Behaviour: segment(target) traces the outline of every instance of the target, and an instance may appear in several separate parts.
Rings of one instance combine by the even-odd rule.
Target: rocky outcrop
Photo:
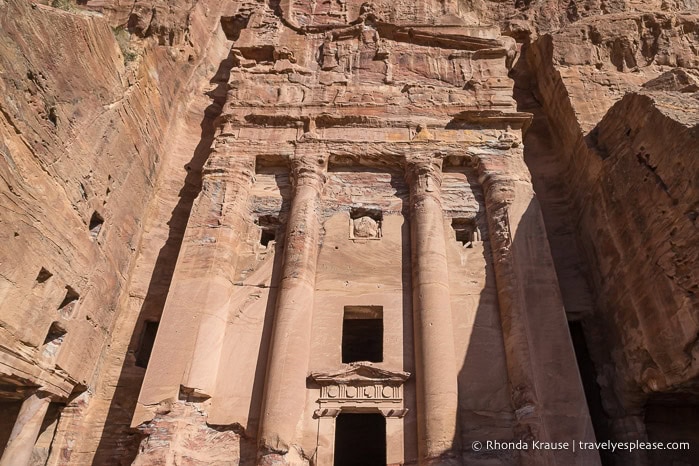
[[[143,432],[148,436],[141,446],[141,450],[136,460],[131,464],[140,466],[145,465],[159,464],[163,461],[167,462],[182,463],[194,466],[217,465],[228,465],[232,463],[231,458],[238,458],[242,461],[248,462],[255,459],[245,452],[245,445],[242,445],[240,433],[231,428],[218,428],[207,426],[205,415],[190,404],[173,403],[160,408],[159,413]],[[163,456],[164,451],[168,452]]]
[[[138,244],[145,204],[138,201],[149,197],[156,175],[163,134],[154,128],[167,128],[170,105],[158,103],[174,95],[169,85],[159,87],[144,65],[143,74],[130,74],[124,67],[123,59],[109,26],[102,19],[20,2],[8,2],[3,13],[2,73],[3,175],[3,231],[7,238],[3,245],[3,262],[18,265],[2,275],[4,343],[19,361],[46,361],[45,367],[35,373],[53,371],[69,385],[61,395],[66,398],[77,384],[89,385],[96,362],[112,326],[120,291],[128,276],[132,254]],[[173,61],[155,64],[156,57],[145,57],[153,71],[175,65]],[[57,31],[51,43],[44,40],[45,31]],[[61,349],[46,351],[53,337]],[[48,329],[55,323],[53,335]]]
[[[644,417],[658,396],[666,403],[693,404],[696,394],[697,278],[695,274],[697,231],[693,220],[696,202],[697,103],[697,15],[681,13],[622,13],[599,18],[588,18],[535,41],[524,51],[529,66],[518,69],[521,107],[539,114],[525,142],[529,165],[542,195],[544,210],[554,250],[569,316],[582,322],[596,373],[590,376],[599,386],[604,413],[599,416],[598,435],[615,439],[645,437]],[[646,461],[626,457],[625,461]]]
[[[66,461],[86,461],[71,452],[76,442],[87,447],[80,453],[92,456],[100,441],[110,436],[103,426],[113,398],[122,364],[140,309],[133,305],[139,294],[133,282],[136,253],[140,248],[150,200],[161,171],[162,152],[172,145],[172,135],[181,124],[176,116],[190,100],[195,87],[210,88],[211,75],[205,52],[218,22],[200,14],[188,23],[195,39],[187,53],[146,42],[128,46],[139,53],[127,58],[120,34],[104,17],[75,10],[12,1],[1,4],[0,103],[0,151],[2,155],[2,233],[5,240],[0,250],[3,266],[0,290],[2,305],[0,340],[3,372],[8,378],[9,398],[21,400],[26,390],[42,387],[50,392],[53,402],[64,408],[55,438],[62,441],[53,451]],[[187,148],[184,160],[167,176],[183,180],[188,172],[182,167],[193,157]],[[182,183],[176,181],[172,192],[159,198],[171,196],[174,207]],[[199,140],[198,121],[194,120],[194,141]],[[140,284],[147,291],[150,279],[147,275]],[[128,429],[129,413],[120,426]],[[87,394],[73,399],[87,388]]]

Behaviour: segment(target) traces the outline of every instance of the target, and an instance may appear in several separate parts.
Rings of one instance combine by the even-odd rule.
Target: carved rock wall
[[[523,51],[529,65],[516,69],[516,91],[521,110],[535,112],[535,121],[525,141],[527,157],[542,204],[569,318],[581,321],[597,374],[591,377],[599,386],[604,413],[599,416],[602,437],[621,438],[645,436],[644,417],[648,423],[656,400],[692,405],[696,399],[696,295],[696,243],[697,236],[694,220],[696,205],[695,167],[697,86],[696,15],[689,13],[656,13],[624,13],[586,19],[537,40]],[[621,461],[643,461],[637,457]]]
[[[121,393],[139,388],[143,370],[132,363],[143,323],[136,324],[144,297],[152,305],[167,284],[151,279],[159,250],[167,239],[172,208],[177,206],[190,159],[201,136],[200,124],[210,99],[190,115],[185,112],[195,88],[207,90],[226,49],[210,63],[207,58],[206,44],[226,41],[216,20],[198,11],[187,25],[193,40],[185,50],[154,46],[150,40],[133,46],[139,56],[127,59],[118,43],[119,35],[102,16],[23,2],[3,2],[1,55],[2,118],[2,234],[6,240],[1,250],[3,267],[1,291],[2,315],[3,381],[18,385],[15,396],[40,385],[54,393],[59,407],[72,400],[62,411],[50,461],[79,463],[93,457],[100,443],[108,443],[112,455],[120,456],[134,433],[126,433],[135,396]],[[52,322],[57,322],[60,337],[51,345],[46,342]],[[181,149],[171,139],[185,127],[191,143],[180,138]],[[142,313],[141,318],[158,320],[157,305]],[[130,359],[129,370],[136,380],[122,373],[122,362]],[[133,260],[142,244],[145,258],[139,264]],[[189,179],[189,191],[196,197],[198,181]],[[155,185],[159,184],[157,201],[149,208]],[[177,118],[178,110],[190,120]],[[151,234],[143,241],[143,229]],[[14,419],[9,409],[8,423]],[[157,182],[162,171],[164,182]]]
[[[0,369],[4,414],[13,419],[28,388],[50,387],[61,418],[37,440],[34,457],[55,464],[143,464],[172,461],[196,464],[254,464],[268,357],[293,185],[281,153],[306,142],[329,141],[330,170],[318,216],[322,224],[311,331],[309,372],[337,370],[342,307],[382,304],[387,321],[385,369],[416,372],[410,286],[409,197],[401,166],[386,161],[403,150],[381,148],[385,143],[431,141],[440,146],[476,148],[468,156],[488,162],[480,170],[510,170],[507,180],[488,191],[484,174],[447,159],[441,190],[457,377],[459,454],[468,462],[544,461],[537,456],[469,451],[473,439],[589,435],[588,424],[566,425],[566,393],[580,385],[565,358],[571,355],[560,308],[562,299],[568,318],[583,323],[610,439],[674,439],[663,406],[670,403],[696,404],[697,352],[696,105],[699,77],[697,0],[455,1],[374,2],[297,0],[233,2],[176,0],[49,2],[63,9],[11,0],[0,0],[0,209],[0,303]],[[230,286],[235,292],[221,321],[186,295],[209,290],[205,284],[183,287],[182,315],[167,310],[166,299],[182,277],[200,275],[204,269],[177,266],[182,250],[226,240],[238,256]],[[236,156],[260,154],[240,237],[186,235],[184,231],[229,221],[224,209],[232,203],[220,181],[202,184],[202,168],[212,148]],[[391,446],[403,442],[403,450],[388,453],[409,463],[418,459],[416,376],[404,384],[405,418],[391,420]],[[309,389],[294,458],[306,464],[332,442],[332,430],[320,429],[314,416],[316,393]],[[535,114],[523,148],[547,225],[545,232],[521,156],[521,142],[498,112],[515,113],[515,107]],[[208,324],[220,338],[220,353],[193,371],[192,357]],[[143,390],[142,348],[148,326],[161,323]],[[215,376],[210,389],[194,384],[198,372]],[[207,216],[187,221],[199,204],[212,207]],[[542,414],[532,407],[540,400],[557,408]],[[0,443],[9,436],[12,421],[0,424]],[[545,432],[558,415],[566,428]],[[556,384],[542,383],[552,371],[562,376]],[[538,280],[503,282],[525,274]],[[551,272],[549,241],[558,279]],[[366,209],[354,218],[348,206]],[[505,152],[513,165],[496,161]],[[381,211],[380,221],[364,214]],[[513,69],[517,39],[520,58]]]

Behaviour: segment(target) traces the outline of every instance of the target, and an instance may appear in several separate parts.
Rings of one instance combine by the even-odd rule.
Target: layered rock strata
[[[696,160],[697,96],[696,14],[670,13],[616,14],[601,18],[590,18],[538,39],[524,52],[527,63],[516,71],[521,109],[540,114],[525,140],[526,156],[540,194],[569,319],[581,324],[596,373],[590,375],[591,398],[600,397],[596,426],[599,437],[617,440],[659,438],[652,419],[656,412],[682,406],[691,412],[696,402],[696,355],[697,315],[696,286],[697,234],[694,222],[696,207]],[[615,454],[620,464],[658,460],[654,453]],[[695,437],[667,428],[664,437],[691,440]],[[678,426],[688,421],[676,416]]]
[[[367,440],[389,464],[599,464],[596,451],[474,450],[473,441],[697,441],[697,370],[697,93],[699,89],[696,0],[648,1],[336,1],[97,0],[0,1],[0,231],[5,239],[0,250],[0,464],[330,464],[352,455],[350,418],[382,433]],[[601,453],[604,464],[658,464],[699,461],[691,451]]]

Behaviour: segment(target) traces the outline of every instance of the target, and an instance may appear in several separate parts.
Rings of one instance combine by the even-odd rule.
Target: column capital
[[[415,152],[405,156],[405,161],[404,165],[406,182],[410,185],[411,191],[414,190],[415,194],[429,193],[440,189],[442,181],[442,172],[443,154],[436,152]]]
[[[294,154],[289,154],[288,159],[290,167],[291,180],[295,188],[301,185],[312,185],[323,186],[327,179],[327,174],[328,156],[325,148],[317,144],[304,144],[296,147]]]

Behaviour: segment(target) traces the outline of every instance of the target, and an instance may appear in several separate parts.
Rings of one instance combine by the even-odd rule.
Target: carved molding
[[[378,368],[367,362],[358,362],[349,365],[338,371],[332,372],[316,372],[309,375],[309,380],[320,385],[320,393],[318,401],[320,408],[314,412],[314,417],[335,417],[343,410],[354,411],[358,410],[380,412],[387,417],[402,418],[408,411],[403,405],[403,383],[411,376],[409,372],[394,371]]]
[[[209,178],[215,177],[238,181],[242,183],[251,183],[254,179],[256,158],[245,155],[236,156],[228,154],[226,150],[225,152],[214,148],[211,152],[202,170],[202,177]]]
[[[385,385],[381,383],[377,383],[374,385],[363,385],[359,386],[348,384],[327,385],[322,387],[320,401],[338,401],[342,402],[353,401],[361,402],[369,400],[373,400],[395,402],[400,402],[402,398],[402,386],[397,386]]]
[[[410,376],[410,373],[401,371],[392,371],[375,367],[373,364],[365,362],[356,362],[348,365],[344,368],[335,372],[312,372],[308,378],[322,386],[344,384],[357,386],[362,385],[366,385],[381,384],[394,386],[403,384]]]
[[[341,410],[341,408],[321,408],[323,409],[318,409],[314,411],[314,418],[320,418],[322,417],[327,418],[332,417],[330,418],[335,418],[340,414]]]
[[[402,418],[406,416],[409,410],[407,408],[393,409],[387,409],[383,408],[385,409],[380,409],[381,413],[385,416],[383,417],[392,418]]]

